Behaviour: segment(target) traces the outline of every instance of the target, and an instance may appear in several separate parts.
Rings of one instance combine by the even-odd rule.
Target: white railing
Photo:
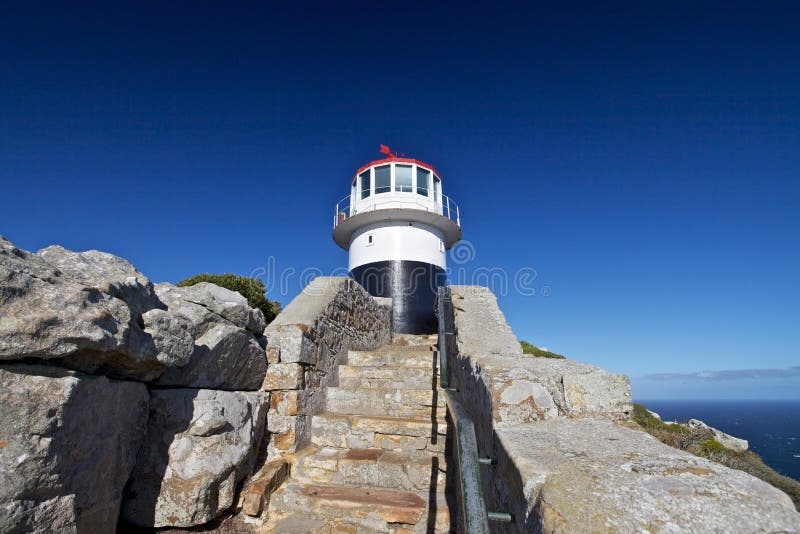
[[[336,203],[333,225],[334,228],[347,219],[359,213],[394,208],[415,209],[437,213],[453,221],[460,227],[460,207],[446,195],[439,195],[440,199],[436,200],[411,192],[389,192],[375,194],[363,199],[357,199],[354,205],[350,194]]]

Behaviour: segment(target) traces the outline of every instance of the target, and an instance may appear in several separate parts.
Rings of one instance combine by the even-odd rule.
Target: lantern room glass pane
[[[375,190],[376,194],[391,192],[391,170],[390,165],[384,165],[386,166],[375,167],[375,184],[376,188]]]
[[[395,190],[402,192],[413,192],[412,183],[412,169],[411,165],[396,165],[395,176]]]
[[[421,167],[417,167],[417,193],[420,195],[427,196],[429,195],[430,181],[430,171]]]
[[[367,198],[370,194],[370,172],[369,170],[360,174],[359,176],[361,184],[361,199]]]
[[[441,194],[441,182],[439,177],[435,175],[434,176],[434,192],[433,190],[434,196],[434,200],[435,202],[439,202]]]

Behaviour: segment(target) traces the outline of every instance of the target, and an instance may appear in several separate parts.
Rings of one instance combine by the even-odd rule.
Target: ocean
[[[666,421],[681,421],[692,418],[700,420],[731,435],[749,440],[750,449],[760,455],[764,462],[781,474],[800,480],[800,400],[782,401],[755,401],[751,400],[723,401],[693,400],[635,400],[658,414]]]

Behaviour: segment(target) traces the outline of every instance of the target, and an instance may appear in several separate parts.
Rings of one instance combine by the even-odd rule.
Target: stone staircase
[[[451,497],[447,487],[446,467],[448,460],[445,447],[447,428],[444,400],[437,390],[435,336],[400,336],[393,343],[374,351],[349,351],[346,363],[338,367],[339,386],[326,388],[326,411],[313,417],[311,432],[311,444],[292,458],[291,477],[271,496],[265,531],[279,533],[309,532],[394,533],[451,532]]]

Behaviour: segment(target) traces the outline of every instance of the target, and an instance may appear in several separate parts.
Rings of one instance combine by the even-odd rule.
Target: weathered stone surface
[[[285,481],[289,474],[289,465],[287,461],[280,459],[274,461],[268,462],[248,483],[243,493],[242,511],[249,516],[259,516],[268,502],[271,494]]]
[[[505,427],[497,430],[499,459],[497,471],[505,474],[490,484],[490,506],[507,508],[519,520],[512,530],[522,532],[796,532],[800,531],[800,517],[787,495],[750,475],[666,446],[644,432],[621,427],[607,420],[586,419],[560,419]],[[516,481],[513,485],[502,481]]]
[[[710,430],[713,434],[715,439],[724,446],[730,449],[742,452],[749,449],[749,444],[747,440],[732,436],[706,424],[702,421],[695,419],[690,419],[687,423],[689,427]]]
[[[123,487],[134,465],[137,451],[144,435],[148,409],[148,392],[143,384],[108,379],[44,365],[5,364],[0,367],[0,512],[0,532],[113,532],[116,527]]]
[[[480,286],[451,286],[451,293],[456,314],[458,329],[457,333],[459,345],[470,349],[463,354],[486,356],[491,354],[522,355],[522,350],[520,344],[507,323],[494,295],[488,288]]]
[[[264,320],[261,311],[250,308],[245,298],[235,292],[207,283],[202,283],[187,287],[177,287],[170,284],[157,284],[155,292],[171,313],[188,318],[191,324],[191,334],[194,341],[190,358],[185,365],[169,367],[155,382],[160,385],[230,390],[259,390],[266,372],[267,363],[264,347],[265,339],[256,337],[253,332],[263,331]]]
[[[166,303],[178,306],[178,311],[190,317],[196,322],[203,322],[208,320],[205,312],[216,315],[239,327],[244,328],[258,335],[262,334],[266,326],[266,321],[261,311],[250,307],[246,298],[238,293],[207,282],[202,282],[191,286],[179,287],[168,284],[158,284],[155,289],[159,297]],[[193,303],[200,308],[189,306]]]
[[[273,392],[270,398],[270,409],[281,415],[286,415],[290,416],[297,415],[302,411],[303,405],[305,398],[305,392],[301,390],[295,390],[291,391],[277,391]]]
[[[596,367],[569,360],[539,358],[523,354],[497,305],[496,300],[488,289],[472,286],[452,286],[457,336],[458,359],[454,362],[453,380],[465,405],[479,414],[490,410],[493,422],[514,424],[564,416],[569,417],[598,416],[620,419],[627,418],[632,410],[630,387],[627,377],[610,373]]]
[[[67,366],[84,372],[158,383],[163,385],[240,390],[258,390],[266,370],[265,339],[259,337],[266,325],[261,311],[250,308],[245,298],[235,292],[207,283],[184,288],[161,283],[156,287],[127,261],[112,255],[96,251],[77,253],[53,246],[34,254],[23,251],[0,238],[0,361],[26,358],[59,359]]]
[[[150,324],[158,324],[169,331],[156,336],[144,330],[142,316],[148,311],[165,307],[157,300],[152,283],[126,261],[111,255],[95,251],[76,253],[57,247],[48,247],[35,255],[17,248],[7,241],[0,238],[0,359],[9,360],[31,357],[46,359],[59,358],[71,366],[89,372],[109,372],[119,376],[147,380],[157,377],[166,366],[186,364],[192,347],[187,321],[180,318],[168,319],[161,314],[150,315]]]
[[[295,390],[304,388],[304,367],[297,363],[279,363],[269,365],[261,387],[263,391],[284,390]]]
[[[429,417],[434,413],[442,417],[445,410],[445,404],[443,396],[433,388],[425,389],[400,389],[396,390],[366,389],[351,389],[328,387],[326,393],[326,410],[333,413],[346,414],[377,415],[390,414],[397,417]]]
[[[232,505],[237,484],[252,471],[264,428],[264,420],[268,405],[268,396],[257,392],[232,392],[195,389],[152,390],[147,434],[123,501],[123,517],[132,524],[149,527],[178,526],[184,527],[206,523]]]
[[[261,386],[267,370],[267,363],[264,350],[258,339],[250,332],[230,324],[219,324],[212,327],[202,335],[196,338],[190,361],[185,366],[168,368],[155,383],[159,385],[206,388],[228,390],[258,390]]]

